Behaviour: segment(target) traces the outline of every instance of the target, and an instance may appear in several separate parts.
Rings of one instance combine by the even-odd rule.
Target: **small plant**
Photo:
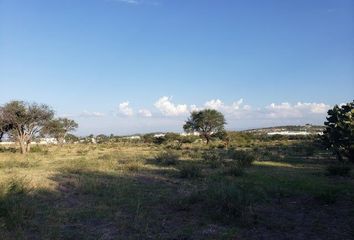
[[[351,170],[350,166],[349,166],[345,164],[341,164],[337,165],[331,164],[333,165],[329,165],[326,169],[326,174],[329,176],[349,176]]]
[[[198,167],[194,165],[189,165],[182,167],[179,173],[179,176],[182,178],[196,178],[201,177],[201,169]]]
[[[169,151],[165,151],[158,154],[155,158],[156,163],[169,166],[170,165],[176,165],[178,163],[180,156],[176,151],[168,150]]]

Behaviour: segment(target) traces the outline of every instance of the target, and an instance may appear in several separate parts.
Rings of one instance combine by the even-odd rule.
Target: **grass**
[[[283,143],[279,146],[270,141],[268,145],[253,143],[254,147],[242,148],[232,152],[222,149],[209,149],[200,143],[179,145],[178,150],[166,150],[160,145],[136,143],[113,143],[93,145],[85,144],[57,146],[37,147],[35,151],[23,156],[13,150],[0,151],[0,234],[3,239],[235,239],[254,239],[267,234],[277,239],[292,238],[300,231],[306,237],[349,239],[352,235],[351,228],[354,222],[354,213],[349,210],[354,208],[354,177],[351,172],[344,176],[327,176],[326,169],[330,161],[329,154],[312,149],[300,151],[297,143]],[[307,222],[306,226],[317,226],[312,229],[306,228],[300,215],[306,215]]]

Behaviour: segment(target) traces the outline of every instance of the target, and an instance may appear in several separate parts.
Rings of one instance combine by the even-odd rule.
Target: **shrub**
[[[164,165],[176,165],[178,163],[180,156],[176,151],[168,150],[169,151],[165,151],[158,154],[155,158],[156,163]]]
[[[197,178],[201,176],[201,172],[200,168],[194,165],[189,165],[182,167],[179,173],[180,177],[183,178]]]
[[[228,157],[233,160],[237,161],[238,165],[241,167],[250,167],[256,159],[256,155],[250,152],[233,150],[229,150],[228,153]]]
[[[326,174],[330,176],[349,176],[351,170],[350,166],[343,164],[336,165],[332,164],[333,165],[329,165],[326,169]]]
[[[207,151],[206,151],[202,153],[202,156],[203,160],[210,162],[214,162],[221,161],[223,159],[222,156],[219,151],[211,150]]]

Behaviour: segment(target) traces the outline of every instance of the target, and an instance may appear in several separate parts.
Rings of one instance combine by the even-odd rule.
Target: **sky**
[[[162,131],[183,132],[182,126],[191,111],[209,108],[216,109],[225,114],[228,130],[234,130],[292,124],[323,124],[328,109],[334,105],[352,101],[354,90],[354,0],[348,0],[111,0],[0,0],[0,105],[12,100],[19,100],[49,104],[56,112],[56,116],[72,118],[79,123],[78,135],[95,134],[129,134]]]

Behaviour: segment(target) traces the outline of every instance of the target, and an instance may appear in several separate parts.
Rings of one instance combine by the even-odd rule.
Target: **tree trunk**
[[[21,154],[26,154],[27,150],[27,148],[24,140],[23,139],[19,139],[20,148],[21,152]]]
[[[26,152],[30,152],[30,149],[31,141],[27,141],[26,150]]]

